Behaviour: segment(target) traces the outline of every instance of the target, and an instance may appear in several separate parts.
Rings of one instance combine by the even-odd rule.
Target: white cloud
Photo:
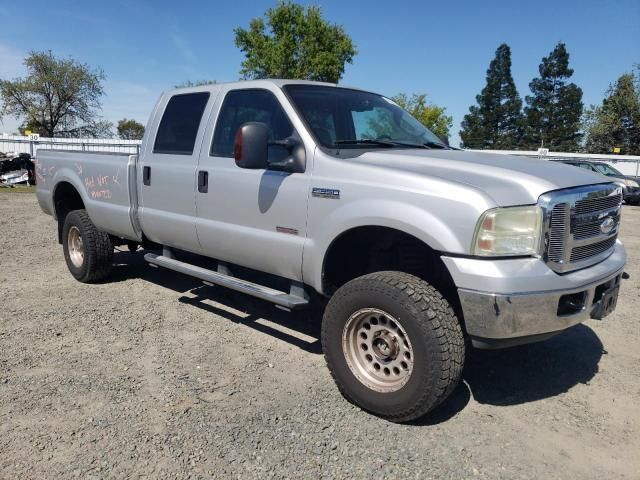
[[[161,92],[160,88],[155,89],[144,85],[129,81],[108,81],[105,85],[106,96],[103,99],[103,109],[102,114],[105,119],[117,124],[117,121],[126,118],[133,119],[145,124]]]
[[[190,47],[187,41],[180,35],[176,33],[171,33],[170,37],[174,45],[177,49],[185,61],[192,63],[196,61],[196,55]]]
[[[0,78],[5,79],[12,79],[25,74],[26,70],[23,63],[26,53],[21,50],[9,45],[0,43]]]

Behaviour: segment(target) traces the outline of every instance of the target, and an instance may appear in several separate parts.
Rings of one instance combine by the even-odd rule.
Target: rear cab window
[[[187,155],[192,155],[201,120],[209,97],[209,92],[198,92],[174,95],[168,102],[159,125],[154,144],[153,153],[158,154]]]

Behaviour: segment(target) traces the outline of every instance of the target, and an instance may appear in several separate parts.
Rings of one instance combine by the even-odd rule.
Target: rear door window
[[[174,95],[167,104],[156,135],[153,152],[159,154],[189,155],[193,153],[195,142],[204,110],[210,95],[207,91],[187,94]]]

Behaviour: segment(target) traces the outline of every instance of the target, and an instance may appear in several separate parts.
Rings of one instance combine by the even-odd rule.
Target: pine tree
[[[527,107],[525,107],[526,126],[523,146],[529,149],[536,149],[543,146],[552,150],[573,152],[578,150],[582,135],[580,131],[580,120],[583,108],[582,99],[582,90],[573,83],[567,83],[573,73],[573,69],[569,68],[569,54],[564,43],[559,42],[549,56],[543,58],[539,68],[539,76],[530,82],[529,87],[533,95],[526,97]]]
[[[517,92],[511,73],[511,54],[509,45],[503,44],[497,48],[495,57],[491,62],[487,71],[486,84],[480,94],[476,96],[477,105],[471,106],[461,125],[462,129],[460,133],[464,148],[492,149],[514,149],[520,145],[522,132],[523,122],[521,110],[522,102]]]
[[[611,153],[615,147],[620,148],[620,153],[631,155],[640,155],[640,76],[632,73],[625,73],[609,88],[601,106],[592,106],[585,114],[586,131],[587,131],[586,148],[589,153]]]

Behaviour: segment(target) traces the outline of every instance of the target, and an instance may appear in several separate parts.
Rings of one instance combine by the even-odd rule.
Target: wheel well
[[[58,239],[59,243],[62,243],[62,228],[67,215],[70,211],[86,208],[82,199],[79,193],[73,185],[67,182],[61,182],[56,186],[53,197],[54,206],[56,218],[58,219]]]
[[[449,272],[441,258],[439,253],[421,240],[404,232],[392,228],[376,226],[366,226],[352,229],[342,234],[333,241],[325,256],[323,267],[323,291],[330,295],[338,288],[354,278],[373,272],[387,270],[400,271],[418,276],[432,285],[449,301],[459,319],[463,319],[457,289]]]

